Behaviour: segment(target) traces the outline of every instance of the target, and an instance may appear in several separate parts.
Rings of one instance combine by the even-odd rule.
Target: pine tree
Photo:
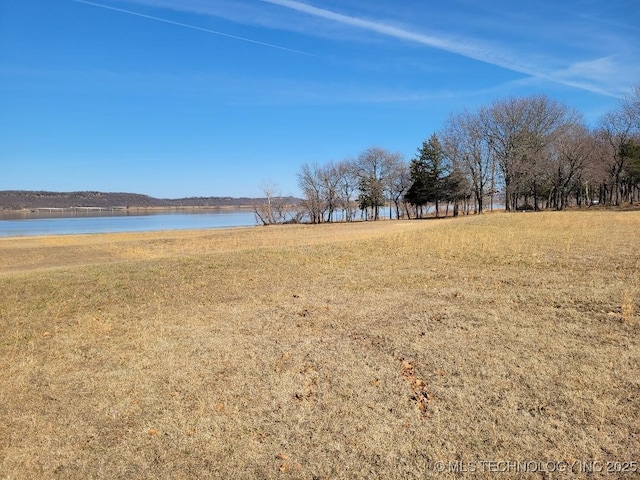
[[[417,156],[411,161],[410,168],[410,172],[412,184],[407,193],[406,200],[420,210],[424,206],[431,202],[435,203],[436,213],[437,217],[439,214],[439,203],[446,198],[447,192],[445,179],[449,170],[446,156],[443,147],[434,132],[429,139],[423,142],[422,147],[418,148]]]

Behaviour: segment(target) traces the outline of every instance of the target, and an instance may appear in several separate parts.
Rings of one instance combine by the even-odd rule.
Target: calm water
[[[63,217],[48,213],[30,214],[20,218],[0,219],[0,237],[71,234],[173,230],[199,229],[250,226],[256,225],[254,214],[249,208],[244,210],[221,210],[202,212],[169,212],[155,213],[149,212],[139,215],[106,215],[90,215],[79,213],[72,217]]]

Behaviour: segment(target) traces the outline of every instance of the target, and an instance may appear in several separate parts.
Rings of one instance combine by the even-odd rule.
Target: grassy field
[[[492,465],[469,462],[568,461],[573,473],[521,473],[520,478],[583,478],[582,462],[640,462],[640,212],[587,212],[495,214],[454,219],[198,231],[0,239],[0,478],[305,478],[460,478],[449,470],[449,463],[477,469],[472,478],[516,478],[516,474],[490,472]],[[609,478],[638,478],[638,474],[611,474]]]

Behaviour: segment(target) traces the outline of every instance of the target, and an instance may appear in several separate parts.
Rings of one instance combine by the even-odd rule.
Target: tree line
[[[451,114],[440,131],[433,133],[419,148],[409,163],[398,153],[379,147],[369,147],[355,158],[321,164],[305,162],[296,175],[303,198],[301,205],[283,205],[272,186],[264,190],[267,201],[255,209],[257,217],[263,224],[305,221],[312,223],[354,220],[358,218],[378,220],[383,207],[390,218],[420,218],[432,212],[436,216],[481,213],[499,201],[507,211],[522,209],[564,209],[570,206],[611,205],[640,202],[640,84],[614,110],[603,115],[594,128],[589,128],[577,111],[544,95],[496,100],[489,105]]]

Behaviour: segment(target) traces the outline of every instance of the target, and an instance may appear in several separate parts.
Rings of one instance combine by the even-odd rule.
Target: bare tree
[[[490,147],[487,137],[483,131],[479,115],[465,111],[461,113],[450,116],[441,135],[443,139],[444,148],[447,155],[452,161],[454,169],[463,173],[467,178],[474,197],[476,213],[482,213],[484,209],[484,200],[495,188],[496,184],[493,151]]]
[[[636,85],[629,96],[623,99],[618,109],[604,115],[600,122],[598,132],[599,136],[603,142],[606,153],[604,158],[610,178],[608,184],[603,186],[606,191],[606,201],[611,204],[618,205],[623,201],[632,203],[640,188],[640,85]]]
[[[263,225],[269,225],[285,223],[293,221],[300,221],[300,216],[298,210],[295,206],[287,202],[285,198],[282,196],[276,183],[269,181],[261,183],[261,187],[264,197],[261,202],[254,204],[253,208],[255,217],[257,222]]]
[[[535,208],[537,208],[541,175],[545,170],[550,146],[557,137],[558,131],[568,123],[575,122],[575,114],[564,105],[545,96],[535,96],[523,98],[511,98],[494,102],[491,106],[480,110],[480,117],[482,124],[482,130],[501,170],[505,187],[505,209],[511,210],[517,207],[518,196],[523,193],[533,195]]]
[[[304,196],[303,201],[308,213],[310,222],[315,224],[323,222],[325,213],[328,209],[324,193],[323,168],[316,163],[310,164],[305,163],[301,167],[301,169],[297,176],[298,180],[298,185]]]
[[[634,135],[634,120],[624,108],[607,113],[601,119],[598,131],[598,134],[604,145],[605,153],[604,159],[609,176],[609,184],[607,188],[606,202],[613,205],[619,205],[623,197],[626,171],[630,161],[629,150],[629,146],[633,143]]]
[[[411,178],[408,165],[399,155],[391,169],[387,178],[387,183],[385,188],[389,195],[389,198],[395,207],[395,213],[396,219],[400,219],[402,215],[400,205],[404,206],[405,212],[408,212],[407,206],[404,200],[405,195],[411,185]],[[389,213],[391,219],[393,214],[391,207]]]
[[[632,126],[636,133],[640,133],[640,83],[639,85],[634,86],[631,93],[623,99],[622,107],[632,124]]]
[[[579,195],[582,190],[582,180],[585,176],[585,172],[588,166],[596,161],[596,143],[591,132],[582,124],[577,124],[566,130],[562,136],[558,138],[555,147],[555,151],[551,158],[550,171],[553,175],[552,206],[558,210],[565,209],[568,205],[568,198],[572,191],[577,190]],[[583,203],[582,198],[576,202]]]
[[[355,209],[356,193],[358,189],[358,178],[357,171],[354,160],[346,159],[339,162],[336,167],[339,177],[338,188],[339,202],[343,212],[345,221],[349,222],[354,220],[356,210]]]
[[[318,172],[320,176],[320,180],[322,188],[322,193],[327,210],[327,221],[332,223],[335,211],[340,207],[340,191],[339,191],[341,179],[343,173],[339,165],[332,162],[329,163],[321,167]]]
[[[344,160],[336,163],[332,162],[321,165],[315,164],[303,164],[298,175],[298,184],[304,195],[304,203],[311,223],[333,222],[336,216],[340,208],[343,212],[343,218],[347,221],[352,221],[354,217],[354,210],[355,194],[358,188],[360,178],[356,176],[356,171],[353,161]]]
[[[360,207],[364,210],[372,209],[373,220],[379,220],[379,208],[384,205],[385,201],[384,194],[384,187],[388,182],[388,178],[394,166],[400,157],[399,153],[393,153],[379,147],[370,147],[360,154],[355,163],[356,170],[359,181],[359,185],[360,195],[359,199]]]

